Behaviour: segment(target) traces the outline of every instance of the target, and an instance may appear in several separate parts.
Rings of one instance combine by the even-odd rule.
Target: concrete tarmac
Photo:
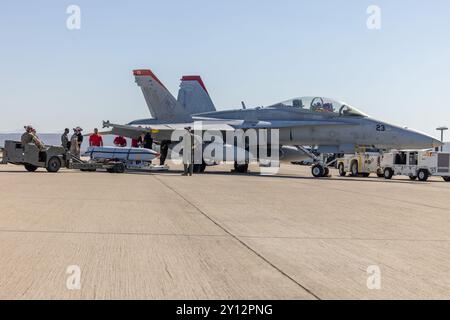
[[[206,174],[183,178],[178,171],[149,174],[127,174],[89,173],[67,170],[52,175],[43,171],[28,173],[20,167],[7,165],[0,168],[0,299],[404,299],[450,299],[450,184],[437,177],[425,183],[412,182],[406,177],[398,177],[389,182],[378,178],[341,178],[332,170],[333,178],[312,179],[308,167],[284,165],[278,175],[270,176],[229,174],[229,166],[209,167]],[[79,290],[70,285],[74,278],[70,266],[77,266],[81,272]]]

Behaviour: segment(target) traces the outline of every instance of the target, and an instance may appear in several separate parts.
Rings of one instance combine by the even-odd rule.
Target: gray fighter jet
[[[325,154],[353,154],[358,147],[369,147],[387,150],[394,149],[427,149],[442,146],[441,142],[425,134],[374,119],[349,104],[322,97],[303,97],[293,99],[266,107],[249,108],[221,111],[216,110],[204,84],[199,76],[183,76],[177,101],[151,70],[135,70],[134,75],[137,83],[141,88],[153,118],[133,121],[127,125],[121,125],[104,122],[104,127],[112,128],[112,133],[134,138],[151,129],[155,140],[171,143],[171,133],[175,130],[181,130],[188,126],[193,126],[193,121],[202,121],[204,130],[218,130],[222,131],[242,129],[279,129],[280,160],[292,161],[311,156],[315,162],[311,173],[317,178],[328,174],[328,164],[325,159],[315,156],[316,153]],[[239,171],[246,171],[247,165],[236,165]],[[311,152],[303,146],[313,146],[315,153]],[[204,166],[198,166],[198,171],[204,170]],[[137,125],[148,127],[143,129]]]

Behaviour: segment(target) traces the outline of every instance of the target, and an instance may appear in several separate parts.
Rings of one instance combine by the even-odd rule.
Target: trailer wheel
[[[450,182],[450,176],[446,176],[442,178],[445,180],[443,181]]]
[[[356,161],[352,162],[351,167],[351,173],[353,177],[357,177],[359,174],[358,167],[358,163],[359,162]]]
[[[61,162],[59,158],[57,157],[52,157],[48,162],[46,170],[51,173],[56,173],[60,170],[61,166]]]
[[[30,164],[24,164],[25,169],[29,172],[34,172],[39,168],[35,166]]]
[[[394,173],[392,169],[388,168],[387,167],[384,171],[384,178],[388,180],[392,179]]]
[[[419,171],[418,176],[419,181],[424,182],[428,180],[429,176],[429,174],[427,170],[422,169],[422,170]]]
[[[324,177],[324,172],[325,174],[324,168],[320,165],[314,165],[311,170],[312,174],[315,178],[319,178]]]
[[[126,168],[125,169],[125,165],[123,163],[119,163],[114,166],[114,172],[120,174],[124,173]]]
[[[417,176],[409,176],[410,180],[414,181],[417,180]]]
[[[342,177],[344,177],[348,174],[345,171],[344,164],[342,163],[340,163],[338,167],[339,173],[339,175]]]

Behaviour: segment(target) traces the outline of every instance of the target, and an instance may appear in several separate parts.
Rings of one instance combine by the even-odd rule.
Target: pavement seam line
[[[182,199],[194,208],[201,214],[222,230],[227,234],[234,239],[248,250],[258,257],[278,272],[301,288],[316,299],[319,300],[323,300],[309,289],[297,281],[266,258],[261,254],[251,247],[237,236],[235,235],[212,218],[206,213],[180,193],[176,190],[158,178],[158,177],[154,176],[157,181],[158,181],[167,188],[176,194]]]
[[[156,233],[134,232],[112,232],[90,231],[75,231],[53,230],[32,230],[4,229],[0,229],[0,233],[31,233],[54,234],[82,235],[95,235],[118,236],[143,236],[156,237],[160,236],[162,237],[166,236],[177,237],[186,237],[209,238],[222,238],[228,235],[222,235],[192,234],[186,234],[164,233]]]

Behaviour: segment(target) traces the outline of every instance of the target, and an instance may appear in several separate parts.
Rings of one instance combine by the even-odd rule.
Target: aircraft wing
[[[152,124],[148,126],[144,127],[138,127],[130,125],[125,125],[113,124],[108,121],[103,123],[103,128],[111,128],[110,132],[115,135],[125,136],[131,138],[137,138],[143,134],[147,133],[149,130],[155,133],[162,132],[170,132],[178,130],[183,130],[187,127],[192,127],[190,128],[195,129],[195,125],[193,122],[189,123],[160,124]],[[225,122],[220,122],[212,121],[214,122],[202,121],[202,130],[233,131],[236,129]]]

